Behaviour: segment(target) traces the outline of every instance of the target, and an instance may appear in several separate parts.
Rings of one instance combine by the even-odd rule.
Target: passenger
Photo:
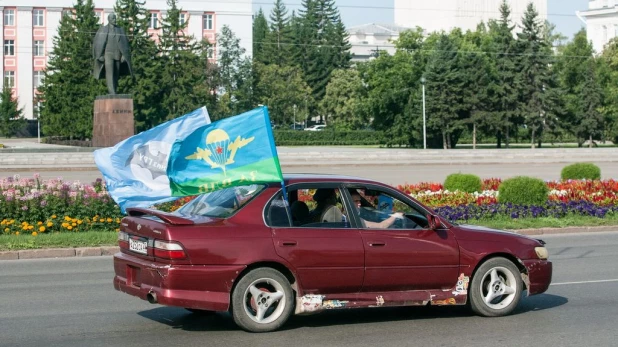
[[[334,189],[326,189],[322,188],[317,190],[313,196],[313,200],[317,202],[317,208],[310,213],[312,221],[317,222],[342,222],[343,216],[340,210],[336,205],[337,201],[336,193]]]
[[[295,226],[299,226],[305,224],[309,222],[309,210],[307,206],[304,202],[300,201],[294,201],[290,206],[293,222]]]
[[[404,214],[400,212],[397,212],[390,215],[390,217],[380,222],[374,222],[366,220],[363,215],[363,210],[361,207],[361,197],[359,193],[355,190],[349,190],[354,204],[359,212],[361,221],[364,223],[367,228],[377,228],[384,229],[388,228],[398,219],[403,218]]]

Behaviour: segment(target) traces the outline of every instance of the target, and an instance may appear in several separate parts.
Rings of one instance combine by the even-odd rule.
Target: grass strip
[[[61,233],[41,234],[34,236],[29,234],[25,235],[0,235],[0,251],[5,251],[50,248],[65,248],[88,247],[111,246],[117,245],[117,232],[106,230],[100,230],[98,231],[81,232],[75,233],[67,232]]]

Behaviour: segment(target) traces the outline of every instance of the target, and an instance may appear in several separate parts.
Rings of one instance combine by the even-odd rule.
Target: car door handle
[[[386,245],[386,242],[382,241],[374,241],[367,243],[370,245],[368,246],[375,247],[382,247]]]
[[[295,246],[297,245],[297,241],[281,241],[281,243],[279,243],[283,246]]]

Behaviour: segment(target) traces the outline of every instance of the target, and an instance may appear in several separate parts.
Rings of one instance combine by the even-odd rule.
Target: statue
[[[93,46],[94,68],[94,78],[101,79],[105,76],[107,83],[108,90],[110,95],[115,95],[118,84],[118,80],[120,76],[129,75],[133,77],[129,42],[123,29],[116,25],[116,15],[112,13],[108,17],[108,24],[99,28],[94,38]]]

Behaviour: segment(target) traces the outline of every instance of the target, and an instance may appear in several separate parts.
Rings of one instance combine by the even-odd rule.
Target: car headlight
[[[540,259],[544,260],[548,258],[548,252],[546,247],[535,247],[535,251],[539,259]]]

